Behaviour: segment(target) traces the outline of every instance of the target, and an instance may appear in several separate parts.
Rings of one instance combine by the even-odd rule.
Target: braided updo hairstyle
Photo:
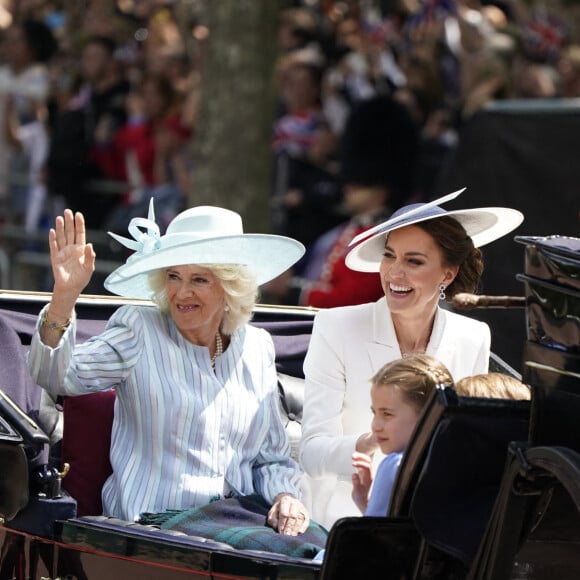
[[[458,273],[453,282],[445,290],[448,301],[456,294],[464,292],[473,293],[478,289],[484,266],[482,251],[474,247],[472,239],[467,234],[463,226],[454,218],[446,216],[413,224],[429,234],[435,241],[443,253],[443,261],[445,266],[459,266]]]
[[[405,402],[412,405],[419,413],[437,385],[442,384],[453,386],[453,380],[451,374],[445,365],[434,357],[424,354],[418,354],[386,363],[371,379],[373,389],[387,386],[399,390]]]

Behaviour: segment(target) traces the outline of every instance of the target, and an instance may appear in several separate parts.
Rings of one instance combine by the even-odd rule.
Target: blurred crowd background
[[[271,156],[263,162],[271,165],[270,230],[297,238],[307,246],[307,255],[295,269],[263,289],[266,301],[322,306],[365,302],[381,295],[375,275],[343,276],[345,244],[355,235],[386,217],[400,205],[432,198],[439,175],[464,123],[489,103],[503,99],[567,99],[580,97],[580,9],[577,2],[509,0],[281,0],[276,22],[277,52],[272,78],[276,98],[272,109]],[[65,206],[83,212],[96,244],[102,240],[103,275],[121,258],[106,240],[106,230],[124,234],[132,216],[145,216],[150,198],[156,198],[156,217],[163,229],[176,213],[196,203],[194,144],[203,85],[203,51],[213,32],[207,20],[207,0],[0,0],[0,276],[0,286],[31,290],[46,290],[46,277],[22,276],[22,269],[47,267],[45,232]]]

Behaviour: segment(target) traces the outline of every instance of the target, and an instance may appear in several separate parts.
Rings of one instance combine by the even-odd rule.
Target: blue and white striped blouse
[[[52,394],[79,395],[115,387],[117,393],[110,456],[113,473],[102,488],[104,514],[134,521],[143,512],[158,512],[168,509],[183,509],[204,504],[229,492],[239,495],[259,493],[270,503],[279,492],[289,492],[300,498],[300,468],[289,456],[289,445],[279,412],[273,342],[267,331],[247,325],[234,332],[227,350],[216,359],[214,373],[207,348],[189,343],[179,332],[170,316],[163,315],[156,307],[123,306],[113,314],[102,334],[75,346],[75,320],[54,349],[42,344],[37,330],[32,340],[28,363],[33,379]]]

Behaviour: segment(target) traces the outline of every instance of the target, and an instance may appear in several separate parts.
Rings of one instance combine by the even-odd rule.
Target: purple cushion
[[[62,482],[62,486],[77,502],[77,515],[102,515],[101,489],[104,483],[112,472],[109,456],[115,397],[115,390],[109,390],[80,396],[64,398],[64,421],[63,428],[62,461],[70,464],[70,470]]]

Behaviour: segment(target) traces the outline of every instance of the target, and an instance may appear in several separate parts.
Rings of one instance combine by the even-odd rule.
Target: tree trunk
[[[194,183],[188,198],[190,206],[204,204],[221,206],[238,212],[242,215],[246,232],[265,232],[270,230],[271,169],[272,161],[270,145],[274,108],[274,92],[273,73],[276,56],[276,35],[278,26],[279,0],[220,0],[208,2],[206,6],[210,34],[203,53],[202,72],[202,91],[197,132],[193,140],[194,170]]]

